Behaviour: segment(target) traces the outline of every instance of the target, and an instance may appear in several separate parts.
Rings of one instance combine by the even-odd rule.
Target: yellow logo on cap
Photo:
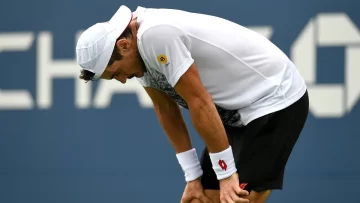
[[[157,59],[160,64],[166,64],[168,60],[166,56],[162,54],[158,56]]]

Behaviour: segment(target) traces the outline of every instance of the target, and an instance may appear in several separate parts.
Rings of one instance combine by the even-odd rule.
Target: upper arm
[[[202,104],[205,102],[211,102],[211,97],[205,88],[202,83],[198,72],[195,64],[192,64],[187,70],[184,74],[183,73],[174,87],[176,91],[187,103],[190,107],[193,104]],[[155,108],[162,108],[166,107],[168,108],[172,106],[178,106],[174,100],[167,94],[156,89],[151,87],[143,87],[151,99],[153,103]]]
[[[140,37],[144,53],[146,57],[149,61],[152,67],[161,73],[165,76],[170,85],[174,87],[180,78],[188,69],[194,62],[194,61],[189,50],[191,45],[188,35],[182,30],[173,26],[166,24],[161,24],[148,29]]]
[[[189,50],[191,47],[190,41],[186,33],[180,29],[167,24],[165,25],[158,25],[148,30],[142,35],[142,39],[145,53],[152,63],[154,68],[164,75],[171,86],[173,86],[179,95],[190,105],[195,102],[202,102],[202,103],[211,101],[211,98],[202,83],[196,66]]]
[[[197,105],[197,104],[201,105],[208,102],[211,102],[212,100],[210,95],[205,88],[202,83],[197,69],[195,64],[192,64],[188,70],[182,75],[175,86],[175,88],[178,94],[186,101],[189,106],[193,105],[191,104]]]
[[[162,109],[170,108],[174,107],[177,107],[177,105],[172,99],[172,98],[163,92],[151,87],[144,87],[145,90],[149,96],[153,103],[155,109],[164,108]]]

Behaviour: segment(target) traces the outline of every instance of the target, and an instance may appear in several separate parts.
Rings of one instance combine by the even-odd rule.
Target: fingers
[[[204,203],[200,200],[198,199],[194,199],[189,202],[191,203]]]
[[[194,194],[188,193],[184,194],[181,200],[181,203],[201,203],[199,202],[204,203],[213,203],[211,199],[208,197],[202,192],[198,192]]]
[[[213,203],[212,200],[205,195],[203,195],[198,198],[200,199],[202,203]]]
[[[251,202],[247,199],[246,198],[242,198],[238,196],[234,193],[230,195],[228,195],[225,197],[221,199],[221,203],[248,203]]]
[[[237,174],[232,175],[229,179],[225,179],[220,181],[220,199],[221,203],[249,203],[249,200],[242,197],[250,195],[248,191],[242,189],[247,185],[245,184],[239,184],[239,180]]]
[[[189,202],[193,199],[187,198],[182,198],[180,202],[181,203],[191,203]]]
[[[233,202],[238,203],[240,203],[242,198],[241,198],[235,193],[231,193],[230,195],[233,201]]]
[[[233,194],[232,192],[231,197],[233,201],[233,202],[238,203],[249,203],[250,201],[248,199],[239,197],[239,196],[234,193]]]
[[[236,194],[232,194],[235,196],[231,197],[234,199],[235,203],[246,203],[251,202],[248,199],[240,197],[243,196],[248,196],[249,194],[249,192],[240,188],[240,186],[236,186],[238,187],[235,187],[235,190]]]
[[[237,195],[238,194],[240,196],[245,196],[249,195],[249,192],[245,190],[244,190],[240,188],[242,187],[238,186],[234,188]]]
[[[228,195],[224,198],[226,199],[226,203],[235,203],[235,201],[230,197],[232,196]]]
[[[232,199],[229,195],[228,197],[223,199],[222,201],[221,199],[221,203],[250,203],[250,201],[248,199],[242,198],[237,197],[236,200]]]
[[[241,196],[247,196],[249,194],[248,191],[242,190],[239,188],[240,190],[236,187],[228,193],[224,195],[223,194],[220,198],[221,203],[249,203],[250,201],[248,199],[240,197]]]
[[[194,199],[196,199],[194,197],[189,195],[190,196],[184,195],[183,196],[181,199],[180,203],[189,203]]]
[[[190,198],[192,199],[181,199],[181,203],[200,203],[200,200],[199,200],[195,198]]]
[[[181,201],[181,203],[201,203],[199,202],[204,203],[213,203],[211,199],[204,195],[200,195],[199,197],[185,198],[184,197]]]

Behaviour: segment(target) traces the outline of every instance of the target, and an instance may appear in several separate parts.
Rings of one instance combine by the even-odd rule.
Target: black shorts
[[[294,146],[302,130],[307,118],[309,107],[308,93],[306,92],[301,99],[285,109],[269,114],[254,120],[244,127],[240,128],[225,126],[229,142],[232,147],[236,165],[241,183],[247,183],[246,190],[262,191],[267,190],[282,189],[283,185],[284,172],[286,164]],[[201,159],[201,163],[203,171],[202,182],[204,189],[208,189],[219,190],[219,183],[213,170],[209,155],[205,147]]]

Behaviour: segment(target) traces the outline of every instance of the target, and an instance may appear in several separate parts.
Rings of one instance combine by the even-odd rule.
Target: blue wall
[[[152,108],[141,89],[134,82],[124,86],[119,83],[101,82],[84,85],[75,79],[77,73],[74,51],[76,33],[99,21],[107,21],[122,3],[134,10],[138,6],[175,8],[221,16],[250,27],[258,26],[268,31],[268,37],[296,62],[302,73],[309,75],[307,79],[313,104],[306,127],[288,163],[283,191],[273,193],[269,202],[276,203],[324,202],[328,203],[343,202],[360,202],[358,192],[360,177],[359,145],[360,141],[360,83],[358,79],[360,75],[360,16],[360,0],[300,0],[204,1],[127,0],[122,1],[66,0],[61,1],[49,0],[26,1],[22,0],[0,2],[0,66],[1,70],[0,91],[0,203],[40,203],[157,202],[179,202],[185,184],[183,176],[172,149],[156,118]],[[191,124],[188,112],[184,111],[194,145],[200,153],[203,144]],[[104,85],[111,85],[117,91],[107,96]],[[53,74],[55,79],[50,79],[47,70],[63,72]],[[313,37],[301,38],[301,33],[311,33]],[[313,69],[304,65],[313,62]],[[309,51],[312,46],[316,53]],[[316,73],[313,78],[310,73]]]

